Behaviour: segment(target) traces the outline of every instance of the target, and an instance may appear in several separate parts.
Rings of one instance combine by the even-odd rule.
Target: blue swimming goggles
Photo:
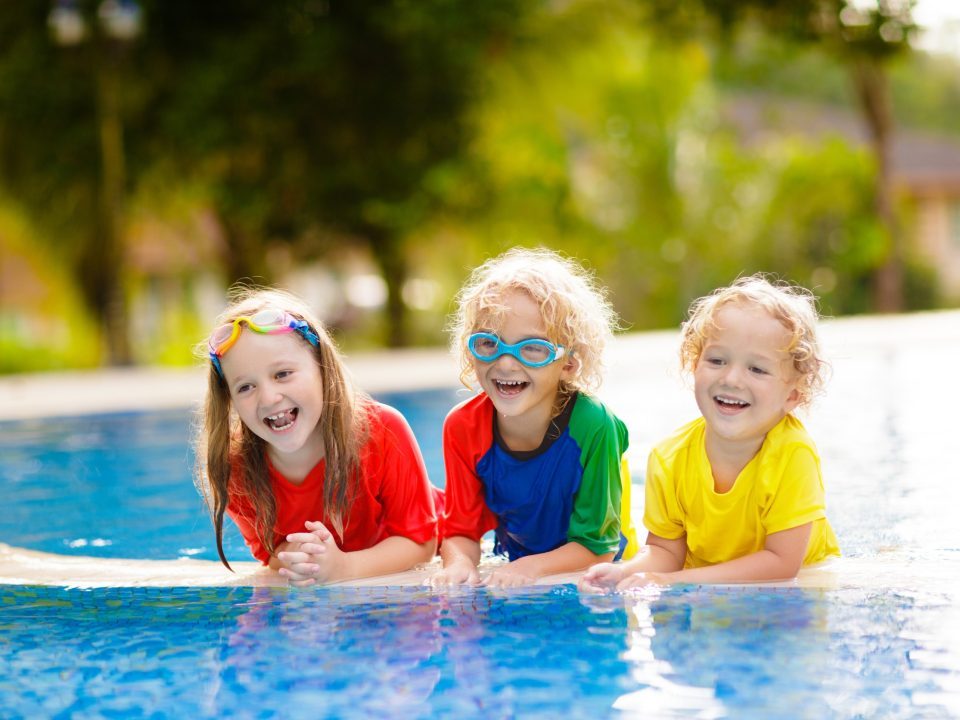
[[[471,334],[467,342],[468,348],[475,358],[483,362],[492,363],[504,354],[512,356],[525,366],[532,368],[539,368],[550,364],[564,355],[565,349],[543,339],[527,339],[512,345],[504,342],[495,334],[483,332]]]

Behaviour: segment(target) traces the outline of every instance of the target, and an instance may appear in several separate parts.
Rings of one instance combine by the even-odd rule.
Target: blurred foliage
[[[69,274],[56,256],[52,256],[34,242],[38,231],[21,212],[0,200],[0,286],[12,287],[15,279],[19,301],[26,307],[24,312],[12,313],[0,307],[0,374],[36,370],[95,367],[101,363],[101,330],[86,311]],[[57,287],[57,293],[48,293],[48,287]]]
[[[133,357],[140,362],[187,363],[207,321],[197,312],[230,281],[246,276],[274,282],[319,260],[335,270],[345,258],[368,257],[387,282],[387,309],[379,314],[353,312],[339,336],[348,349],[382,343],[440,343],[455,293],[472,266],[513,245],[547,245],[583,260],[607,287],[626,329],[676,327],[691,299],[748,272],[765,270],[816,289],[827,315],[873,310],[871,281],[890,250],[889,234],[875,212],[876,159],[838,136],[815,140],[784,136],[745,146],[723,115],[728,90],[750,87],[856,106],[844,62],[801,27],[814,3],[664,3],[657,0],[580,0],[553,2],[422,0],[191,3],[186,0],[143,0],[143,36],[124,48],[93,42],[77,48],[55,47],[46,26],[49,1],[28,0],[0,5],[0,197],[31,223],[0,219],[0,249],[35,258],[55,257],[44,271],[57,298],[49,310],[80,327],[98,327],[96,298],[105,282],[117,282],[130,305]],[[103,184],[96,83],[105,63],[118,83],[126,162],[124,202],[127,265],[104,269],[98,244]],[[907,54],[891,66],[899,117],[939,127],[950,125],[960,92],[953,66]],[[927,307],[939,301],[930,270],[908,254],[904,258],[907,307]],[[98,362],[102,331],[82,332],[90,347],[64,344],[65,364]],[[37,353],[6,350],[18,332],[4,333],[4,357],[27,357],[11,370],[29,367]],[[432,302],[404,303],[403,291],[418,282]],[[790,35],[764,30],[772,12]],[[79,5],[92,21],[96,2],[84,0]]]
[[[751,28],[741,33],[737,43],[724,45],[715,52],[714,76],[719,87],[726,89],[745,89],[812,101],[855,110],[856,98],[851,94],[849,72],[821,47],[801,44]],[[960,69],[955,57],[917,53],[904,53],[889,66],[894,117],[899,125],[915,129],[927,129],[960,136],[960,124],[955,121],[960,115]]]

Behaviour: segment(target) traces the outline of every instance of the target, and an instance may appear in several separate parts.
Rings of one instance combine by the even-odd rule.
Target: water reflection
[[[612,706],[626,717],[764,718],[788,715],[792,717],[952,717],[960,707],[960,655],[956,596],[946,593],[879,593],[854,589],[829,591],[794,588],[734,588],[676,587],[667,589],[646,588],[638,593],[584,598],[583,602],[596,613],[624,607],[629,617],[627,659],[634,688],[618,697]]]
[[[209,717],[390,717],[597,718],[607,716],[616,698],[634,687],[624,655],[627,648],[627,613],[622,605],[599,614],[582,605],[573,586],[496,594],[470,588],[438,594],[416,588],[328,588],[312,591],[271,588],[248,589],[122,588],[87,591],[13,586],[0,587],[0,694],[5,712],[15,716],[146,714]]]

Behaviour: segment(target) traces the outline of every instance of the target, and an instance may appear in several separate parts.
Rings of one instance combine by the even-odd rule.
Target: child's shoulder
[[[493,419],[495,410],[492,401],[482,392],[455,406],[448,414],[443,425],[443,443],[445,448],[458,448],[462,450],[468,448],[485,451],[493,444]]]
[[[363,414],[363,424],[365,431],[365,439],[364,444],[368,446],[381,447],[388,438],[405,437],[412,432],[406,419],[400,411],[393,407],[370,399],[361,405],[360,410]]]
[[[814,441],[800,420],[792,414],[788,414],[773,428],[769,431],[765,440],[766,450],[786,451],[799,446],[815,450]]]
[[[367,421],[372,425],[386,428],[409,425],[403,414],[397,409],[391,406],[374,400],[369,400],[365,405],[364,409]]]
[[[571,430],[578,429],[597,429],[611,427],[625,428],[624,424],[613,412],[608,406],[598,399],[580,391],[575,397],[570,420]]]
[[[668,436],[656,444],[653,449],[654,453],[664,460],[668,460],[674,457],[680,452],[684,452],[704,441],[705,421],[703,417],[699,417],[681,426]]]
[[[462,427],[475,429],[480,423],[492,422],[494,411],[494,405],[486,393],[481,392],[459,403],[450,410],[446,417],[444,424],[447,429]]]

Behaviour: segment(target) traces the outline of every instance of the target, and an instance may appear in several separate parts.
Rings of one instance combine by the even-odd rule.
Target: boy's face
[[[785,416],[799,403],[798,377],[787,349],[791,336],[782,324],[762,308],[750,308],[737,305],[725,305],[715,315],[716,329],[707,338],[694,372],[694,390],[697,404],[706,421],[708,444],[722,442],[727,447],[758,451],[767,433]]]
[[[514,357],[504,354],[491,363],[472,358],[473,367],[481,387],[492,401],[498,413],[498,425],[505,440],[509,442],[510,436],[543,437],[551,421],[561,379],[572,379],[575,361],[567,354],[545,367],[533,368],[527,367]],[[548,337],[538,305],[525,293],[514,291],[504,296],[502,303],[507,309],[498,327],[479,327],[474,330],[496,334],[504,343],[513,344],[529,339],[542,339],[555,342]],[[515,447],[511,449],[536,449]]]

